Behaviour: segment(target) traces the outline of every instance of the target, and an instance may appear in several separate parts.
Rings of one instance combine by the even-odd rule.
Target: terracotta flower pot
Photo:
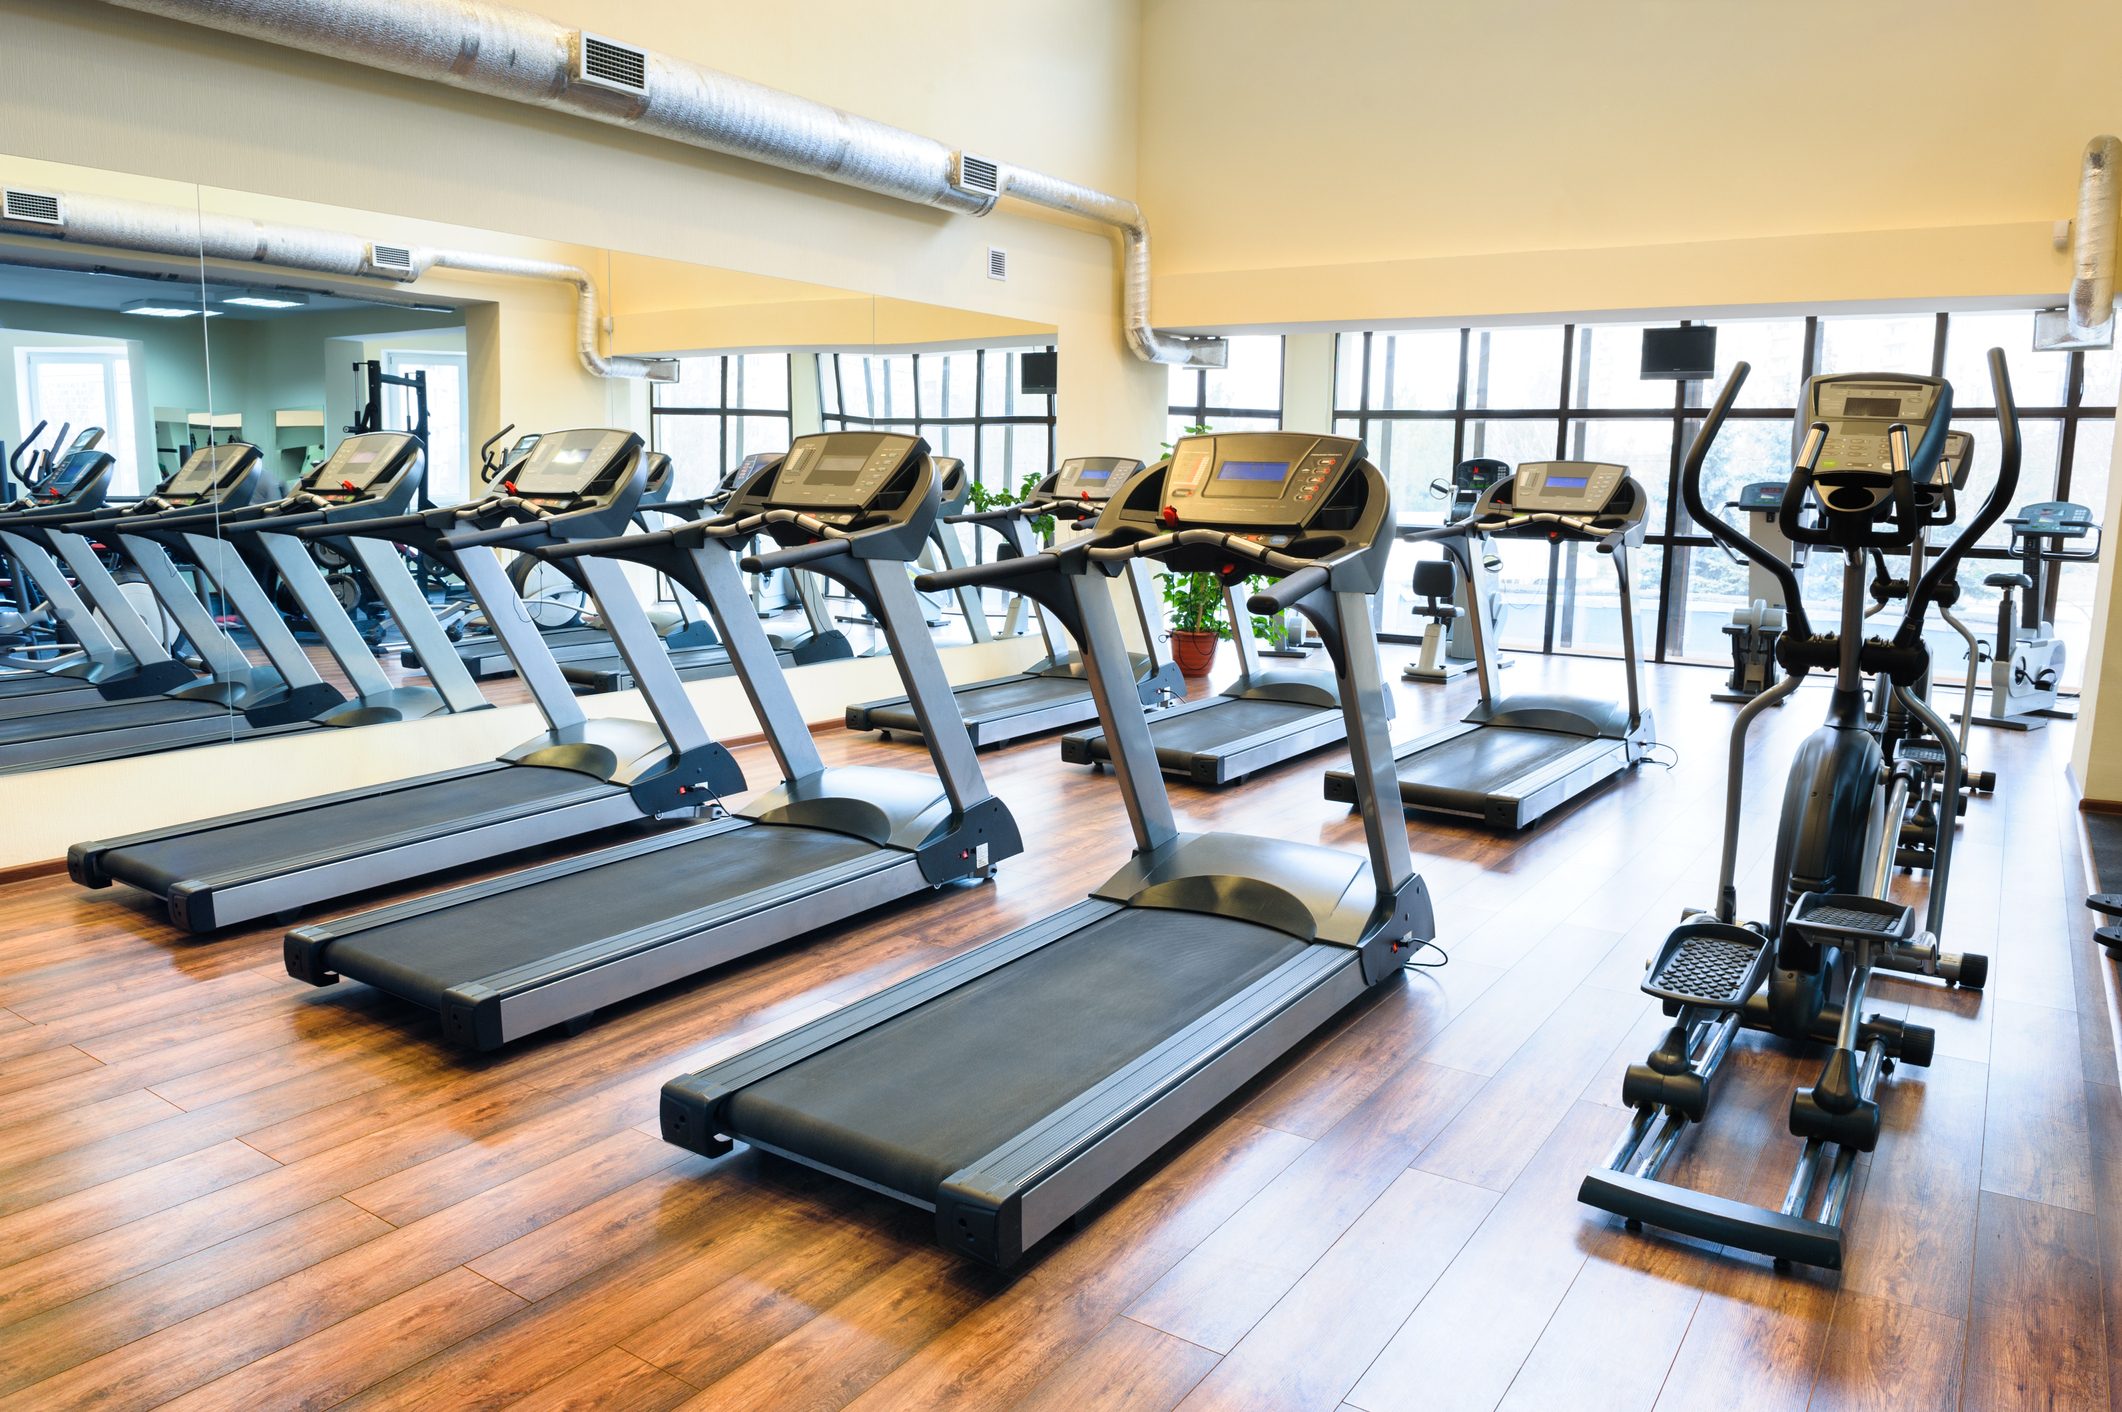
[[[1184,678],[1195,679],[1206,677],[1210,672],[1221,639],[1216,632],[1174,630],[1171,635],[1172,655]]]

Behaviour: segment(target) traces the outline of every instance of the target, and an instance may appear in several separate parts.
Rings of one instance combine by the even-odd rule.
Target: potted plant
[[[1172,654],[1183,676],[1193,680],[1209,675],[1220,640],[1231,631],[1224,615],[1223,588],[1217,576],[1208,572],[1161,574],[1161,594],[1168,611]]]
[[[1209,675],[1220,641],[1232,636],[1233,628],[1226,614],[1223,584],[1217,575],[1205,572],[1162,574],[1160,584],[1161,596],[1168,610],[1172,656],[1185,678],[1196,679]],[[1277,646],[1283,641],[1286,629],[1283,618],[1255,616],[1250,621],[1255,636]],[[1246,580],[1248,590],[1261,580]]]

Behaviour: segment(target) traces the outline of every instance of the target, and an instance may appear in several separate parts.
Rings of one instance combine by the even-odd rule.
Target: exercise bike
[[[1785,679],[1738,711],[1731,739],[1719,886],[1714,910],[1688,914],[1661,947],[1642,986],[1674,1021],[1646,1061],[1628,1067],[1622,1094],[1635,1116],[1604,1167],[1585,1176],[1578,1199],[1624,1218],[1801,1264],[1841,1268],[1845,1222],[1859,1155],[1875,1149],[1882,1129],[1876,1089],[1895,1063],[1930,1064],[1933,1031],[1863,1009],[1873,972],[1883,969],[1980,989],[1986,979],[1986,956],[1944,952],[1940,946],[1955,826],[1949,810],[1939,831],[1925,912],[1885,897],[1912,783],[1909,763],[1890,763],[1866,716],[1865,681],[1885,677],[1899,706],[1942,741],[1949,728],[1915,689],[1929,670],[1923,620],[1962,559],[2009,504],[2019,479],[2020,437],[2002,350],[1989,353],[2000,437],[2000,475],[1983,507],[1909,588],[1906,610],[1891,639],[1864,638],[1865,556],[1873,549],[1904,555],[1949,513],[1945,498],[1918,495],[1942,457],[1953,396],[1943,378],[1880,374],[1817,375],[1808,382],[1778,524],[1791,543],[1841,555],[1843,567],[1839,629],[1813,633],[1793,565],[1709,513],[1700,494],[1703,465],[1749,370],[1739,363],[1691,447],[1681,477],[1685,505],[1703,529],[1779,579],[1791,619],[1777,651]],[[1788,1127],[1804,1142],[1781,1206],[1774,1210],[1660,1180],[1688,1125],[1706,1121],[1713,1082],[1742,1027],[1829,1048],[1817,1081],[1792,1093]],[[1835,672],[1826,721],[1800,745],[1785,788],[1763,921],[1740,922],[1735,884],[1748,733],[1754,720],[1817,669]],[[1943,761],[1943,797],[1959,793],[1960,759],[1950,750]]]
[[[1423,602],[1411,610],[1414,616],[1426,619],[1418,661],[1403,670],[1403,680],[1443,682],[1475,668],[1478,642],[1495,643],[1499,638],[1505,606],[1497,585],[1502,562],[1482,539],[1473,571],[1481,577],[1480,593],[1471,595],[1453,556],[1415,563],[1412,590]],[[1455,467],[1451,482],[1432,481],[1431,494],[1451,497],[1446,524],[1470,518],[1485,491],[1514,472],[1510,463],[1492,458],[1470,458]],[[1486,605],[1489,617],[1483,633],[1476,635],[1469,619],[1476,601]]]
[[[2068,651],[2046,616],[2049,565],[2095,562],[2100,552],[2101,532],[2088,507],[2063,500],[2030,504],[2004,522],[2011,530],[2010,553],[2021,561],[2020,571],[1989,574],[1984,584],[2001,590],[1991,680],[1989,713],[1976,718],[1981,724],[2022,731],[2042,728],[2049,719],[2075,719],[2057,706]],[[2091,544],[2067,549],[2064,544],[2089,537]]]
[[[1726,553],[1748,571],[1748,606],[1734,610],[1731,621],[1722,628],[1730,643],[1733,666],[1724,690],[1713,692],[1713,700],[1744,703],[1767,690],[1777,682],[1776,645],[1788,625],[1781,587],[1774,576],[1725,549]],[[1791,545],[1775,526],[1784,484],[1777,480],[1744,485],[1736,499],[1726,503],[1726,509],[1738,509],[1748,514],[1748,536],[1801,569],[1805,563],[1804,551]]]

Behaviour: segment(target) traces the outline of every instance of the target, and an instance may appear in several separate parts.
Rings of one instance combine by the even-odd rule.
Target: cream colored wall
[[[1165,374],[1128,356],[1118,329],[1115,241],[1109,232],[1008,209],[978,220],[870,195],[665,142],[98,6],[0,0],[11,64],[41,79],[0,94],[0,142],[16,152],[476,227],[508,229],[583,247],[605,247],[995,314],[1057,329],[1071,372],[1058,409],[1063,447],[1155,444]],[[912,8],[814,0],[795,24],[785,6],[717,7],[710,18],[687,0],[550,0],[532,7],[566,22],[645,42],[863,114],[1111,190],[1134,192],[1138,10],[1131,0],[1010,7],[1006,24],[982,0],[942,0]],[[1011,279],[985,278],[988,245],[1010,250]],[[94,92],[91,104],[51,104],[50,91]],[[948,83],[935,81],[937,54],[954,54]]]
[[[2122,123],[2112,57],[2122,45],[2122,9],[2070,0],[1881,0],[1861,5],[1541,0],[1343,0],[1320,6],[1273,0],[1151,0],[1144,7],[1142,187],[1157,236],[1159,315],[1185,325],[1398,318],[2061,292],[2068,270],[2048,244],[2048,222],[2070,214],[2077,159],[2086,138]]]
[[[2094,507],[2100,523],[2109,527],[2109,545],[2098,566],[2091,639],[2084,672],[2072,758],[2072,774],[2084,799],[2122,808],[2122,611],[2117,611],[2118,545],[2122,545],[2122,441],[2117,441],[2105,507]]]

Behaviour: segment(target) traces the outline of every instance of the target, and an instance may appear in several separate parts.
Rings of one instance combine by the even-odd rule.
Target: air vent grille
[[[966,153],[958,153],[958,184],[961,189],[973,193],[991,196],[999,195],[999,173],[997,164],[992,160]]]
[[[645,51],[583,31],[578,44],[579,68],[577,77],[583,82],[630,93],[646,93],[646,72],[647,56]]]
[[[1006,280],[1008,276],[1008,256],[1005,250],[989,246],[987,253],[987,271],[989,279],[998,280]]]
[[[4,216],[11,221],[57,226],[63,225],[60,197],[55,193],[8,188],[4,192]]]
[[[409,278],[416,274],[411,250],[406,247],[376,243],[370,245],[370,264],[378,273]]]

